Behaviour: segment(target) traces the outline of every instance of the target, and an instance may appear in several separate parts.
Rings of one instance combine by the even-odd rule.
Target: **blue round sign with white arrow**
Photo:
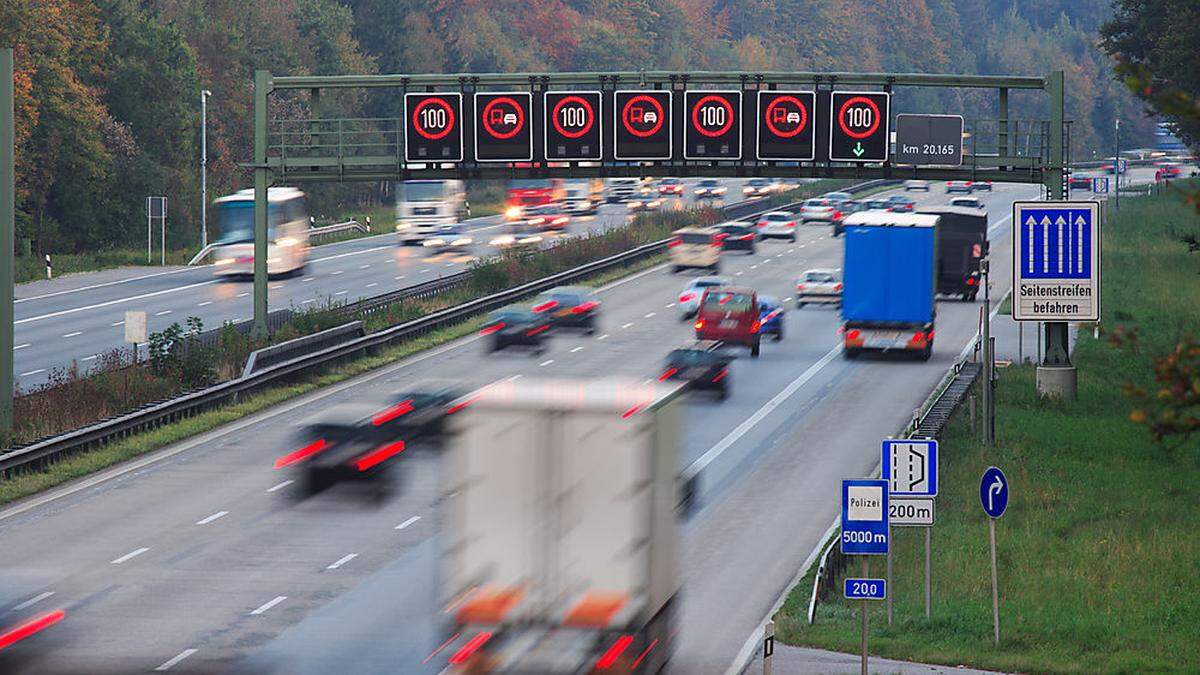
[[[1001,517],[1006,509],[1009,497],[1009,486],[1006,476],[999,468],[992,466],[985,471],[982,476],[979,490],[981,505],[988,516],[994,519]]]

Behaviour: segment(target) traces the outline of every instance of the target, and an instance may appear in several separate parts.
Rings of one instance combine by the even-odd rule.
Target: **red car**
[[[753,358],[759,355],[761,333],[760,314],[756,291],[750,288],[736,287],[720,287],[706,289],[702,297],[694,326],[696,338],[702,340],[717,340],[727,345],[738,345],[748,347]]]

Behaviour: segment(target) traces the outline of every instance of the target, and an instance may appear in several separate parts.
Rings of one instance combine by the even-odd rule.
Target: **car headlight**
[[[296,245],[300,242],[298,240],[292,237],[283,237],[275,241],[276,246],[283,247],[291,247]]]
[[[510,206],[505,211],[505,216],[509,219],[517,219],[521,217],[521,211],[520,207],[514,206]]]
[[[232,258],[222,258],[224,259],[219,259],[215,261],[215,265],[219,266],[232,264],[236,261]]]
[[[443,245],[443,240],[436,238],[426,238],[422,243],[423,246],[428,247],[434,247]]]
[[[451,245],[458,246],[464,246],[469,245],[473,243],[472,238],[464,237],[454,240]]]

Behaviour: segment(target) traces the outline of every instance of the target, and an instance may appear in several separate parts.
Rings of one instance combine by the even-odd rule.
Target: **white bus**
[[[267,267],[269,275],[282,275],[302,271],[308,262],[310,218],[305,194],[299,189],[288,187],[268,188],[268,250]],[[254,189],[247,189],[215,200],[220,236],[214,243],[215,274],[219,276],[252,276],[254,272]]]

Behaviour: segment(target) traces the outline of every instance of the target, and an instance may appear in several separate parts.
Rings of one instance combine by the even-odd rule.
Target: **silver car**
[[[837,210],[833,204],[822,198],[812,198],[804,202],[801,206],[799,212],[799,218],[802,223],[813,221],[832,223],[834,219],[834,215]]]
[[[698,310],[700,301],[706,288],[728,286],[732,283],[729,278],[718,276],[707,276],[694,279],[680,292],[676,307],[682,321],[694,316]]]
[[[796,283],[796,307],[799,308],[808,303],[832,303],[841,305],[843,285],[841,279],[839,270],[831,269],[810,269],[801,274]]]

